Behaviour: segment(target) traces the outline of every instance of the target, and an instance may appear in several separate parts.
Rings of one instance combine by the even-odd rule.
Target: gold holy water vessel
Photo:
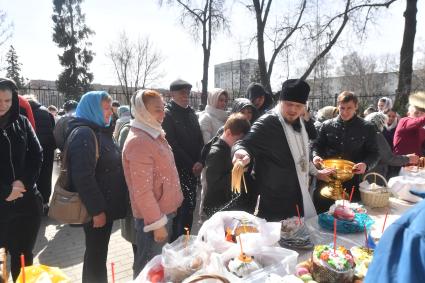
[[[322,166],[325,168],[331,168],[337,171],[331,175],[331,179],[326,186],[321,189],[320,193],[323,197],[336,200],[343,199],[344,192],[342,187],[342,183],[349,180],[353,178],[354,175],[353,170],[354,163],[350,161],[341,159],[330,159],[322,161]],[[348,199],[345,195],[344,199]]]

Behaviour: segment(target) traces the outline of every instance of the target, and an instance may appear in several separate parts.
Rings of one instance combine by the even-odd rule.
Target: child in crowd
[[[228,202],[232,200],[231,182],[232,168],[231,148],[235,142],[243,138],[250,128],[250,124],[243,114],[239,113],[231,115],[224,125],[224,131],[220,138],[212,144],[208,155],[206,159],[206,170],[207,190],[205,195],[203,211],[209,217],[220,209],[231,210],[245,210],[247,203],[247,195],[243,193],[243,195],[238,197],[238,201],[235,201],[227,207]]]

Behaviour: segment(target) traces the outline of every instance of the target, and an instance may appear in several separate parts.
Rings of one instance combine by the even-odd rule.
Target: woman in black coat
[[[79,192],[80,197],[88,212],[92,217],[92,221],[84,225],[86,249],[84,259],[82,282],[107,282],[107,272],[106,263],[109,241],[114,220],[125,217],[127,204],[127,190],[121,162],[121,152],[115,144],[108,128],[112,113],[111,108],[111,98],[105,91],[92,91],[83,95],[76,110],[76,118],[69,122],[67,157],[71,189]],[[96,158],[96,147],[98,147],[99,158]]]
[[[43,198],[44,213],[47,215],[48,207],[52,186],[52,177],[54,158],[54,152],[56,148],[53,132],[55,125],[55,121],[53,115],[49,113],[48,109],[39,103],[34,95],[27,96],[27,98],[33,112],[36,125],[35,131],[43,150],[43,162],[39,178],[37,181],[37,187]]]
[[[32,127],[27,119],[19,113],[19,104],[17,88],[14,82],[8,79],[0,78],[0,197],[0,247],[6,247],[11,256],[11,271],[14,282],[20,273],[20,255],[24,253],[26,265],[32,265],[33,261],[32,251],[34,247],[41,220],[41,197],[35,185],[42,164],[42,150]]]

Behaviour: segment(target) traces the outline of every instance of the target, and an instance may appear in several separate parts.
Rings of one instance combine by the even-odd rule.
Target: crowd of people
[[[52,185],[52,170],[57,147],[67,164],[70,188],[78,193],[91,218],[90,222],[81,224],[85,235],[85,249],[82,282],[107,282],[106,258],[113,222],[121,218],[121,233],[133,245],[135,278],[148,261],[158,254],[165,243],[173,241],[191,229],[197,206],[201,222],[221,210],[240,210],[252,213],[259,198],[258,216],[269,221],[278,221],[296,215],[295,205],[299,206],[300,215],[308,218],[328,209],[333,202],[320,194],[320,189],[329,181],[334,169],[322,168],[323,159],[342,158],[353,162],[355,177],[342,185],[346,188],[354,187],[354,200],[359,200],[359,185],[361,176],[368,172],[376,172],[387,178],[397,175],[401,166],[417,163],[424,152],[425,130],[425,92],[416,92],[410,96],[407,116],[403,118],[392,109],[392,100],[386,97],[379,98],[376,109],[369,107],[364,118],[359,116],[359,100],[353,92],[344,91],[337,97],[337,106],[327,106],[318,110],[316,117],[306,108],[311,88],[304,80],[291,79],[284,82],[276,102],[260,83],[250,83],[245,98],[237,98],[229,106],[229,93],[223,89],[215,89],[209,93],[205,110],[198,113],[188,104],[192,85],[184,80],[176,80],[170,84],[171,100],[166,104],[161,94],[154,90],[139,90],[132,96],[130,105],[121,105],[105,91],[91,91],[84,94],[79,101],[67,101],[60,110],[54,106],[43,107],[34,95],[20,96],[13,80],[0,78],[0,85],[0,234],[0,247],[6,247],[11,257],[11,271],[14,282],[18,278],[20,267],[19,255],[24,254],[27,266],[33,263],[33,251],[42,216],[48,214]],[[232,167],[238,162],[245,166],[243,190],[237,194],[231,191]],[[199,192],[201,201],[197,203]]]

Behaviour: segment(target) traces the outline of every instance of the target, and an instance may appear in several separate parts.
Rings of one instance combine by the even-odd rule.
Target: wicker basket
[[[375,192],[368,190],[367,190],[360,188],[361,199],[364,204],[372,208],[377,208],[384,207],[388,205],[390,196],[391,194],[388,190],[388,184],[385,178],[381,175],[377,173],[373,172],[366,174],[363,179],[364,182],[368,176],[373,175],[375,176],[375,183],[376,181],[376,177],[379,177],[384,181],[385,185],[386,192]]]
[[[231,282],[227,279],[221,276],[217,275],[211,275],[203,274],[205,275],[200,275],[193,279],[189,282],[188,283],[202,282],[203,280],[210,279],[216,279],[217,282],[228,283],[230,283]]]

